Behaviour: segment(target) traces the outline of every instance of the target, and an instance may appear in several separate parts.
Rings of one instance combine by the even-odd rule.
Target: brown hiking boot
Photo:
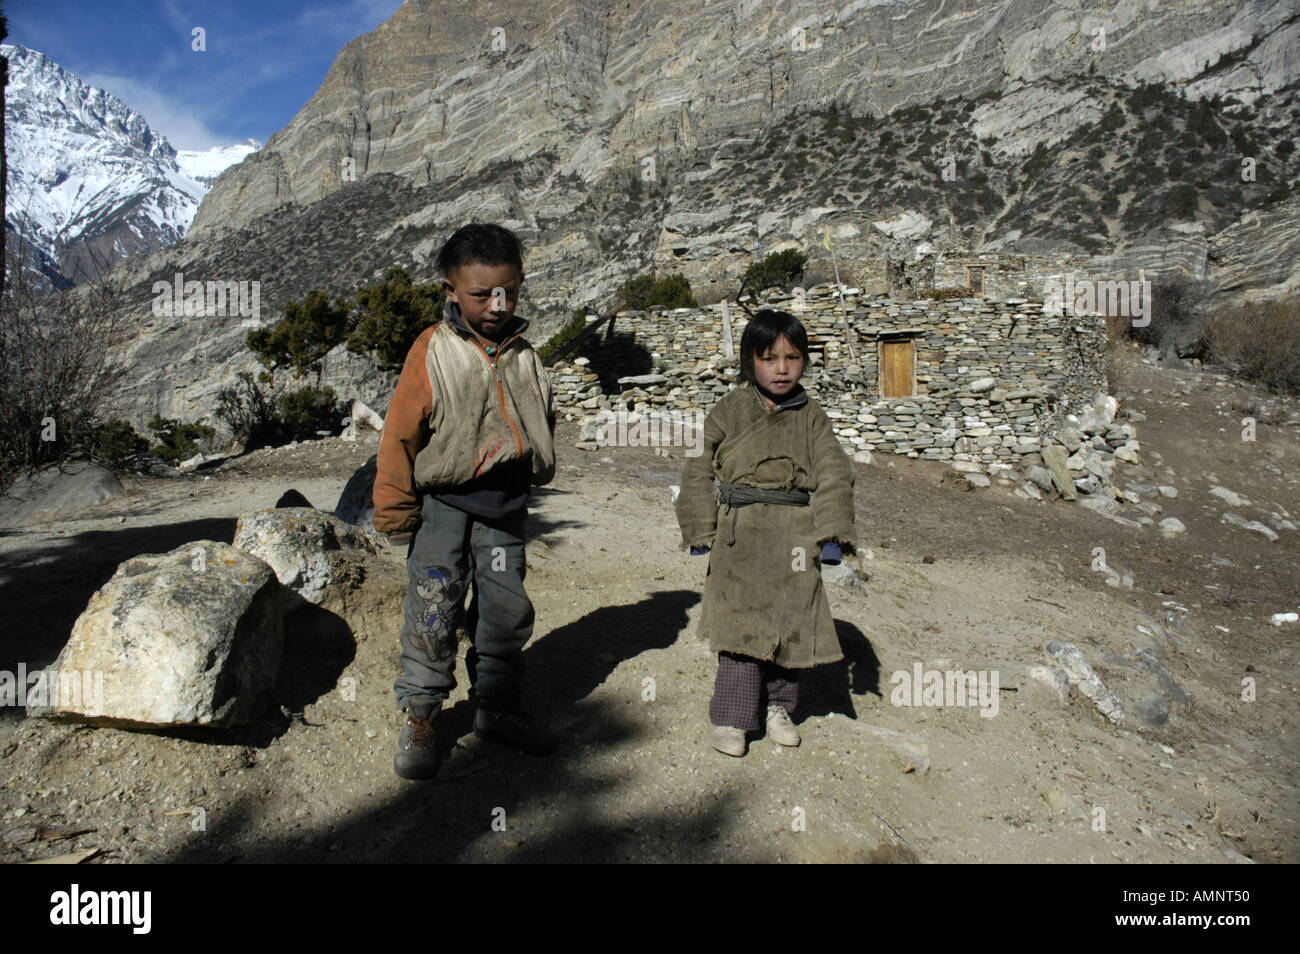
[[[436,731],[434,725],[437,710],[429,704],[415,704],[407,711],[405,723],[399,735],[393,769],[399,777],[410,780],[421,780],[435,778],[439,766],[440,758],[436,746]]]

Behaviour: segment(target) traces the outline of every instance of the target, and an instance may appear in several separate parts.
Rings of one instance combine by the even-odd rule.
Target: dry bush
[[[104,278],[66,292],[43,293],[33,284],[30,264],[20,259],[21,242],[10,242],[7,278],[0,299],[0,486],[6,486],[17,471],[60,460],[91,448],[97,429],[114,411],[117,386],[126,371],[111,364],[110,351],[126,339],[121,288]]]
[[[1300,294],[1286,300],[1246,305],[1208,320],[1205,335],[1212,360],[1242,377],[1260,383],[1274,392],[1300,394]]]

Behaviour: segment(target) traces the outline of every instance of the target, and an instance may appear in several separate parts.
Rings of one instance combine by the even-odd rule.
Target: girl
[[[759,729],[759,717],[765,703],[767,735],[781,745],[797,746],[801,738],[790,717],[797,703],[798,671],[843,658],[820,578],[820,563],[837,563],[854,538],[853,473],[824,412],[798,384],[808,361],[807,331],[788,313],[762,309],[751,318],[741,339],[741,385],[718,401],[704,423],[704,453],[685,463],[676,510],[684,541],[693,555],[709,553],[699,632],[720,655],[714,693],[710,706],[711,746],[737,758],[746,753],[746,732]]]

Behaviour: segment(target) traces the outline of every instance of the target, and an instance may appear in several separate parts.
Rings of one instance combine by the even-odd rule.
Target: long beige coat
[[[699,630],[715,651],[734,652],[797,670],[836,661],[843,657],[820,579],[820,544],[828,539],[854,544],[853,471],[822,408],[814,401],[789,410],[771,411],[752,386],[744,383],[718,401],[705,421],[703,453],[685,464],[676,508],[685,546],[711,546]],[[734,508],[720,503],[713,479],[765,489],[802,489],[812,492],[811,506],[754,503]]]

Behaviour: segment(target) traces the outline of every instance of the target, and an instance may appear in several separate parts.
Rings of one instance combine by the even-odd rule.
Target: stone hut
[[[1043,302],[1017,297],[898,300],[853,289],[818,286],[796,296],[771,290],[750,306],[792,311],[807,326],[814,358],[803,383],[827,411],[846,450],[883,452],[969,464],[961,469],[996,471],[1042,449],[1045,439],[1066,413],[1083,410],[1106,385],[1104,369],[1105,325],[1100,317],[1044,314]],[[736,356],[747,315],[733,302],[698,308],[619,313],[614,320],[611,337],[602,332],[551,369],[561,412],[571,419],[586,418],[603,409],[676,412],[705,411],[736,382]],[[968,258],[958,268],[978,263]]]

